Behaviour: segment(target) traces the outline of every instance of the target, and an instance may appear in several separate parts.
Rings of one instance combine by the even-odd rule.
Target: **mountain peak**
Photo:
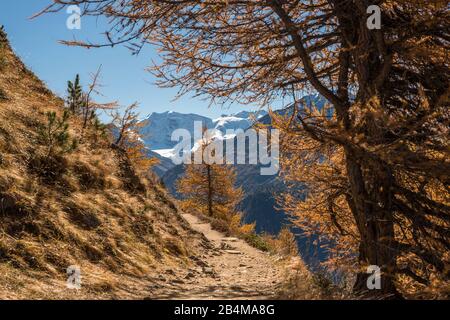
[[[141,133],[145,142],[146,146],[153,150],[164,150],[171,149],[178,143],[171,140],[172,133],[177,129],[187,129],[193,137],[194,125],[195,121],[201,121],[208,129],[216,129],[225,134],[227,130],[248,129],[252,124],[254,120],[253,116],[256,112],[244,111],[231,115],[222,115],[221,117],[214,119],[201,115],[192,113],[181,113],[173,111],[167,111],[163,112],[154,112],[148,115],[143,121],[147,121],[143,127]]]

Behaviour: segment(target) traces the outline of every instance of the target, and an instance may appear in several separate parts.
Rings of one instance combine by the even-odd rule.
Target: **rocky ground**
[[[184,217],[194,230],[204,235],[202,255],[191,258],[196,262],[196,266],[186,269],[177,270],[169,267],[165,273],[156,278],[151,288],[151,299],[265,299],[276,298],[278,291],[282,285],[286,268],[286,264],[274,257],[250,246],[245,242],[239,239],[226,237],[222,234],[211,229],[210,225],[202,222],[194,216],[185,213]]]

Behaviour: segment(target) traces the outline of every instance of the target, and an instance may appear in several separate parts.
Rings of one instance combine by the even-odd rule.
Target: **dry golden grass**
[[[0,87],[1,91],[0,104],[0,299],[109,299],[113,298],[132,299],[149,296],[149,291],[145,289],[159,269],[187,263],[187,257],[193,249],[194,241],[187,243],[185,235],[190,231],[166,193],[161,187],[137,176],[127,158],[118,150],[113,150],[106,144],[102,146],[92,146],[88,141],[72,153],[49,159],[44,157],[37,141],[39,125],[46,122],[45,111],[55,111],[61,116],[63,101],[51,93],[45,86],[12,52],[7,42],[0,42]],[[72,265],[80,265],[82,274],[82,289],[78,291],[66,289],[66,268]],[[79,129],[79,119],[71,118],[69,131],[75,136]],[[50,167],[44,174],[40,170],[43,164]]]

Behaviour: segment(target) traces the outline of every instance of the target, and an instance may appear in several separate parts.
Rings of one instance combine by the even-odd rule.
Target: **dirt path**
[[[210,241],[205,241],[205,249],[202,255],[194,258],[197,265],[187,270],[176,270],[168,269],[165,274],[158,278],[165,283],[156,284],[154,288],[155,297],[162,299],[267,299],[274,298],[278,288],[282,281],[283,265],[267,254],[250,246],[244,241],[234,238],[227,238],[222,234],[211,229],[210,225],[202,222],[195,216],[186,214],[182,216],[187,220],[194,230],[203,234]]]

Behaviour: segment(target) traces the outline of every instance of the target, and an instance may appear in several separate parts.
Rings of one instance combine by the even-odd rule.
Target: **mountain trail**
[[[182,215],[194,230],[204,235],[203,247],[205,249],[200,257],[191,257],[195,262],[197,266],[182,270],[167,269],[165,274],[159,275],[159,282],[154,285],[151,299],[184,299],[188,300],[203,299],[245,299],[254,300],[275,299],[278,291],[283,282],[285,265],[272,256],[248,245],[245,241],[235,238],[227,237],[219,232],[212,230],[210,224],[202,222],[199,218],[189,214]]]

